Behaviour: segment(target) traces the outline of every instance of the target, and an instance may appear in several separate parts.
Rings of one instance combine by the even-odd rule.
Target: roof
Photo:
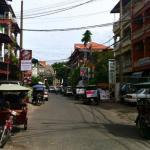
[[[120,13],[120,0],[111,11],[111,13]],[[122,0],[123,6],[127,4],[127,3],[131,1],[132,0]]]
[[[22,86],[15,84],[1,84],[0,87],[0,91],[29,91],[30,89],[23,86]]]
[[[92,50],[93,51],[102,51],[108,48],[108,47],[102,44],[99,44],[94,42],[90,42],[90,44],[89,42],[85,48],[84,44],[76,44],[75,43],[74,48],[80,50],[78,51],[83,51],[87,49],[87,48]]]
[[[46,61],[39,61],[39,64],[45,68],[46,66]]]

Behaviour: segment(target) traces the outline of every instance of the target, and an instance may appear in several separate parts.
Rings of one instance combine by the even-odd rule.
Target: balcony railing
[[[141,10],[144,6],[144,3],[140,1],[136,2],[134,4],[133,10],[133,14],[135,14]]]
[[[120,46],[120,42],[117,42],[116,44],[115,42],[114,49],[115,52],[119,50]]]
[[[113,31],[114,33],[118,31],[120,28],[120,22],[118,21],[114,23],[113,26]]]
[[[133,40],[137,39],[138,38],[144,34],[144,29],[142,28],[138,29],[137,31],[133,32],[133,37],[132,35]]]
[[[122,42],[122,47],[125,47],[131,45],[131,37],[129,36],[124,37],[124,40]]]

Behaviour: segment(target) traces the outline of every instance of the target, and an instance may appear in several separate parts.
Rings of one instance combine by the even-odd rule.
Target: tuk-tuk
[[[27,120],[28,122],[27,113],[27,103],[29,99],[28,98],[28,93],[29,89],[25,87],[15,84],[0,84],[0,130],[0,147],[4,141],[3,141],[5,138],[7,134],[8,136],[8,132],[9,131],[10,134],[12,128],[13,128],[12,124],[15,125],[23,125],[25,131],[27,128]],[[11,115],[15,113],[14,112],[17,114],[13,120],[12,119]],[[9,130],[6,130],[8,129],[5,127],[9,127]],[[13,112],[12,114],[10,113]]]
[[[137,108],[138,114],[136,119],[135,122],[138,129],[141,137],[148,138],[150,138],[150,98],[139,98],[141,99],[137,99]],[[149,94],[150,92],[150,87],[149,89]]]
[[[42,84],[37,84],[32,87],[33,88],[32,97],[32,103],[38,105],[36,104],[40,104],[44,103],[44,92],[45,86]]]
[[[97,87],[96,85],[88,85],[85,89],[85,97],[84,102],[85,104],[89,104],[98,105],[100,101],[98,92]]]

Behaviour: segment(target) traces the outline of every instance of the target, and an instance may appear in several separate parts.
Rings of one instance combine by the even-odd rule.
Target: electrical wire
[[[56,22],[57,21],[64,19],[70,19],[72,22],[72,19],[78,19],[88,16],[88,17],[102,14],[110,12],[111,11],[99,11],[99,12],[84,14],[80,14],[75,16],[63,17],[57,17],[53,18],[55,17],[52,18],[48,18],[43,20],[42,23]],[[28,23],[30,24],[34,24],[41,23],[41,21],[38,21],[39,22]],[[68,21],[70,20],[66,20],[64,21]],[[41,20],[41,18],[39,19]],[[50,21],[51,20],[53,21]]]
[[[55,10],[48,11],[40,13],[39,13],[36,15],[30,15],[26,17],[22,18],[25,19],[31,19],[41,17],[50,15],[55,14],[69,10],[82,6],[90,3],[95,1],[97,0],[89,0],[83,3],[78,4],[73,6],[70,6],[68,7]],[[19,19],[21,18],[16,18]]]
[[[73,1],[69,2],[71,1],[67,2],[69,1],[65,1],[58,3],[56,3],[52,5],[51,3],[51,5],[47,5],[42,7],[34,8],[26,10],[24,10],[24,14],[26,15],[27,14],[31,14],[29,13],[33,14],[33,12],[41,12],[39,11],[44,10],[56,7],[56,8],[59,7],[60,7],[71,4],[83,1],[86,1],[84,0],[75,0]],[[20,12],[16,12],[16,16],[18,14],[19,17]]]
[[[81,30],[85,29],[89,29],[102,27],[106,27],[111,26],[115,23],[117,22],[111,22],[109,23],[101,24],[97,25],[85,26],[73,28],[69,28],[59,29],[22,29],[25,31],[40,32],[53,32],[68,31]],[[136,19],[131,19],[117,21],[120,22],[130,22],[139,20],[141,19],[134,18]],[[147,16],[142,18],[146,19],[144,18],[150,18],[150,16]]]

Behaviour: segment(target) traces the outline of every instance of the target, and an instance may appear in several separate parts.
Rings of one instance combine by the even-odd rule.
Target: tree
[[[96,83],[104,82],[108,83],[108,59],[112,59],[114,58],[113,53],[112,51],[107,51],[105,52],[98,53],[93,53],[94,60],[93,64],[94,62],[95,68],[95,74],[94,72],[95,76],[95,79]]]
[[[66,62],[62,62],[60,63],[56,63],[52,64],[53,69],[56,71],[56,78],[60,80],[64,79],[63,80],[66,85],[68,81],[68,79],[69,73],[71,68],[68,67]]]
[[[83,33],[83,38],[81,40],[84,44],[85,47],[89,41],[90,42],[91,42],[91,38],[92,32],[91,34],[90,30],[86,30],[84,34]]]
[[[80,74],[80,68],[78,67],[72,70],[71,71],[69,75],[70,78],[69,79],[70,85],[73,87],[75,87],[81,79]]]

